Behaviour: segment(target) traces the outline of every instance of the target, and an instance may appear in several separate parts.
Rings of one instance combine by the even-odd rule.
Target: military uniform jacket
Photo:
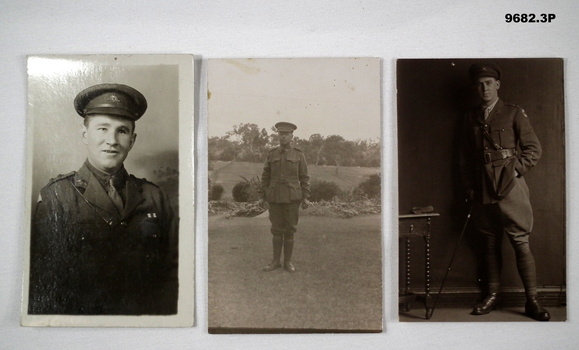
[[[484,204],[495,203],[501,200],[508,192],[512,188],[513,180],[517,175],[521,177],[537,164],[542,152],[541,145],[523,109],[517,105],[507,104],[499,100],[485,122],[482,107],[474,109],[465,115],[460,152],[460,163],[463,182],[467,190],[474,190],[476,198]],[[512,151],[512,155],[504,158],[490,161],[485,157],[485,153],[493,153],[496,149],[491,140],[483,134],[484,127],[501,149]]]
[[[119,212],[103,187],[89,169],[84,164],[80,170],[54,179],[41,190],[41,199],[38,203],[32,220],[29,301],[29,314],[137,315],[142,314],[176,314],[178,285],[177,278],[177,222],[166,196],[156,185],[131,175],[127,177],[125,188],[126,202],[122,213]]]
[[[305,157],[302,151],[296,148],[290,147],[286,149],[278,147],[268,152],[262,175],[261,184],[261,189],[262,197],[270,203],[287,203],[299,201],[309,198],[310,194],[310,188],[308,171]]]

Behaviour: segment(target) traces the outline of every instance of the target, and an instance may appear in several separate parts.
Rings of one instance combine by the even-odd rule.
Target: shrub
[[[261,183],[260,179],[258,177],[254,177],[250,179],[240,176],[243,179],[233,186],[232,193],[233,197],[236,202],[248,202],[257,201],[259,198],[259,191]]]
[[[248,197],[246,188],[249,187],[249,184],[245,182],[241,181],[234,185],[232,192],[233,197],[236,202],[246,202],[248,201]]]
[[[381,176],[379,173],[368,175],[368,179],[360,183],[356,188],[354,192],[358,195],[363,196],[367,198],[381,198]]]
[[[213,190],[212,182],[211,178],[208,178],[208,200],[210,201],[212,197],[212,188]]]
[[[318,179],[312,181],[310,188],[311,192],[310,200],[316,202],[323,200],[327,201],[332,199],[340,194],[341,190],[339,186],[334,182],[322,180],[316,180]]]
[[[224,187],[220,184],[214,184],[216,185],[212,185],[212,187],[210,191],[210,196],[209,200],[217,201],[220,200],[224,191]]]

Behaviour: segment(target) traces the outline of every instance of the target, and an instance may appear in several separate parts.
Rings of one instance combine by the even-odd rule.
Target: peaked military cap
[[[469,75],[470,79],[474,81],[482,77],[492,77],[500,81],[500,67],[496,63],[492,62],[486,63],[477,63],[472,65],[469,69]]]
[[[275,124],[275,127],[278,132],[282,131],[283,132],[292,132],[297,129],[297,126],[294,124],[287,122],[279,122]]]
[[[83,118],[88,115],[97,114],[112,115],[127,118],[136,121],[144,114],[147,108],[147,102],[144,96],[137,90],[129,86],[121,84],[112,84],[107,83],[92,86],[80,92],[76,97],[74,101],[74,105],[77,112]]]

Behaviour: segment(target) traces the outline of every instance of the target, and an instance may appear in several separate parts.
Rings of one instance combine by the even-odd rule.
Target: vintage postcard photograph
[[[399,321],[500,322],[566,321],[566,224],[564,62],[561,58],[485,59],[398,59],[397,67],[399,201]]]
[[[208,143],[209,171],[208,273],[209,333],[273,333],[382,332],[381,151],[381,61],[377,58],[278,58],[274,59],[213,59],[208,62]]]
[[[22,326],[186,327],[193,325],[194,305],[194,272],[193,165],[191,161],[194,115],[194,63],[192,55],[86,55],[82,56],[28,56],[28,140],[26,217],[22,315]]]

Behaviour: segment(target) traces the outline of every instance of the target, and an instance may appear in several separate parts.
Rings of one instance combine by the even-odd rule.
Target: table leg
[[[425,307],[426,311],[425,318],[429,320],[432,314],[431,306],[430,283],[430,224],[430,218],[427,223],[428,227],[426,234],[424,237],[425,241],[425,302]]]
[[[407,295],[410,293],[411,271],[411,241],[409,237],[407,237],[405,241],[406,254],[405,255],[405,269],[406,267],[405,285],[404,294]],[[410,311],[410,304],[407,300],[404,305],[404,308],[406,312]]]

